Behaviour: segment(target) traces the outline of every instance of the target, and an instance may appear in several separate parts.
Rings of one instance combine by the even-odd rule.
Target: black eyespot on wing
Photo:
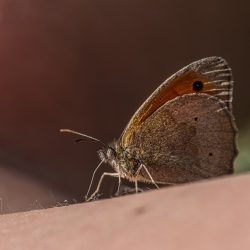
[[[194,121],[198,121],[198,117],[196,117],[195,116]]]
[[[201,91],[203,88],[203,82],[201,81],[195,81],[193,84],[193,90],[199,92],[197,91]]]
[[[213,152],[212,154],[210,151],[209,156],[213,156]]]

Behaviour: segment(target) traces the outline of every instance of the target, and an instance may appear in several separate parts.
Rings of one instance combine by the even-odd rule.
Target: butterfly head
[[[113,160],[114,162],[117,156],[117,153],[115,149],[111,146],[106,146],[102,148],[98,151],[99,158],[106,163],[108,163],[112,165],[111,162],[112,164]]]
[[[101,148],[98,152],[99,158],[104,162],[110,165],[114,168],[116,172],[118,172],[124,177],[134,176],[134,175],[139,167],[140,163],[140,161],[133,156],[126,150],[122,148],[118,142],[116,142],[108,146]]]

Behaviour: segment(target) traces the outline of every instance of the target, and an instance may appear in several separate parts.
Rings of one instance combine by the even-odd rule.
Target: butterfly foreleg
[[[105,176],[107,176],[118,177],[119,179],[119,184],[120,182],[120,178],[121,178],[119,173],[112,173],[106,172],[104,173],[103,173],[100,179],[96,189],[89,198],[87,197],[86,196],[86,201],[90,201],[94,199],[97,194],[99,193],[101,185]]]

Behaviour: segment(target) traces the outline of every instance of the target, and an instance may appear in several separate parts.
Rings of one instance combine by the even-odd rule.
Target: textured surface
[[[167,188],[142,194],[72,206],[14,214],[0,216],[0,250],[41,250],[45,249],[49,250],[62,249],[68,250],[97,249],[156,249],[215,250],[225,250],[248,249],[250,242],[250,216],[249,212],[250,200],[249,192],[250,184],[250,175],[236,176],[171,188]]]

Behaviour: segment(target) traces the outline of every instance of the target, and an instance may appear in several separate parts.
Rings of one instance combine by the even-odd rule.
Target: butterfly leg
[[[119,177],[118,183],[117,194],[121,193],[120,192],[121,180],[121,174],[119,174],[118,179]],[[118,173],[120,173],[120,168],[118,164]]]
[[[137,194],[139,191],[138,186],[138,182],[136,178],[135,179],[134,183],[135,181],[135,190]],[[135,176],[137,176],[140,172],[143,166],[142,163],[136,172]]]
[[[141,165],[144,169],[148,175],[151,181],[155,186],[158,190],[159,188],[159,187],[154,180],[148,170],[145,165],[141,164]],[[141,169],[141,168],[142,167],[138,168]]]
[[[138,182],[139,181],[135,180],[135,190],[137,194],[138,192]]]
[[[109,176],[116,177],[120,178],[120,174],[118,173],[110,173],[106,172],[104,173],[103,173],[100,179],[96,189],[88,199],[86,196],[86,201],[90,201],[94,199],[95,197],[99,192],[103,179],[105,176]]]

